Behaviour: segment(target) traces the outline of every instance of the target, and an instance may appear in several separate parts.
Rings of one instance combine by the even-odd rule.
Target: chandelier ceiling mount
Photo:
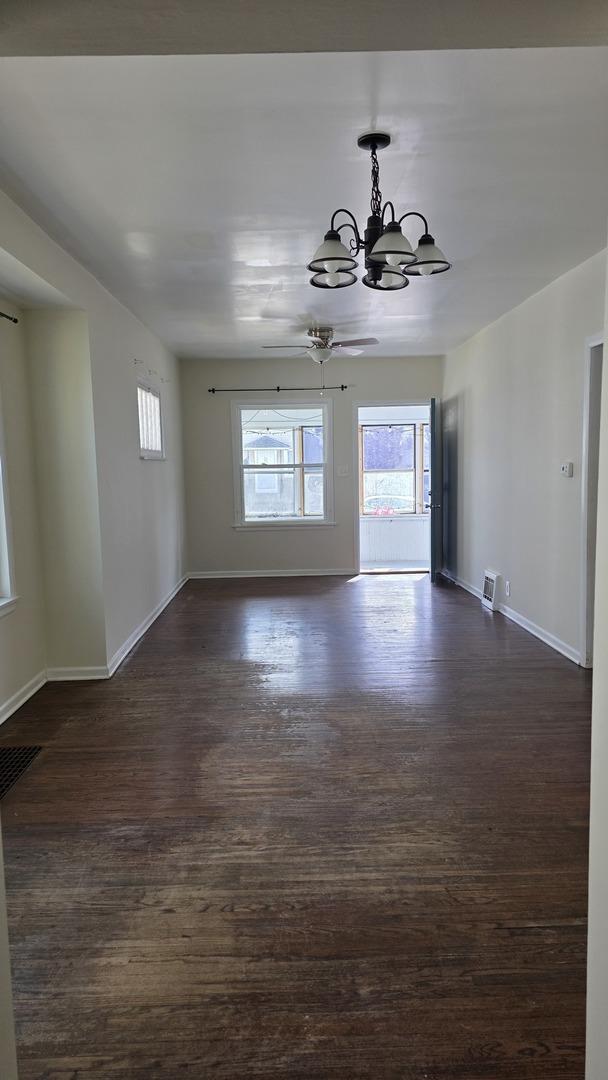
[[[332,214],[329,229],[307,268],[314,273],[309,282],[315,287],[325,289],[345,288],[355,283],[358,277],[352,272],[357,266],[356,256],[364,250],[366,272],[361,281],[369,288],[384,291],[397,291],[408,286],[410,277],[430,276],[450,270],[451,265],[436,244],[424,215],[417,211],[408,211],[397,220],[394,205],[389,199],[383,204],[379,181],[378,151],[390,145],[391,136],[383,132],[369,132],[360,136],[357,143],[360,148],[370,152],[372,185],[369,216],[362,236],[355,217],[350,210],[341,207]],[[402,221],[411,217],[421,219],[424,229],[415,251],[402,230]],[[343,230],[350,230],[352,234],[347,249],[341,235]],[[340,217],[347,218],[338,223]]]

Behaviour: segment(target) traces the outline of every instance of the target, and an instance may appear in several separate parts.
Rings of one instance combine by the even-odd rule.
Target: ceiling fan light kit
[[[417,211],[409,211],[396,220],[394,204],[390,200],[382,204],[382,196],[379,185],[379,169],[377,151],[389,145],[391,140],[388,134],[379,131],[363,134],[358,140],[358,147],[370,151],[372,167],[371,213],[362,237],[355,216],[344,207],[333,212],[329,229],[307,268],[314,272],[309,283],[317,288],[344,288],[354,284],[358,277],[351,271],[357,266],[356,256],[364,250],[366,273],[361,280],[366,287],[382,291],[394,291],[407,287],[409,276],[424,277],[448,271],[451,265],[430,233],[426,217]],[[415,252],[402,229],[402,222],[408,217],[417,217],[423,222],[424,230]],[[345,228],[352,231],[348,250],[342,239],[341,233]],[[345,216],[347,220],[337,224],[339,216]],[[385,223],[388,212],[391,218]]]
[[[378,345],[378,338],[367,338],[351,339],[343,341],[333,341],[334,330],[330,327],[324,326],[313,326],[308,329],[307,334],[310,340],[306,345],[295,345],[291,344],[283,346],[275,345],[264,345],[264,349],[295,349],[307,355],[317,363],[322,365],[328,361],[333,354],[338,354],[354,356],[359,355],[362,349],[357,346]]]

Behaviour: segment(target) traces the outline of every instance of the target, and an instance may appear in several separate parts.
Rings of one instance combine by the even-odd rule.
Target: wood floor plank
[[[426,577],[357,577],[188,582],[109,682],[48,684],[0,729],[0,744],[41,744],[44,750],[2,804],[21,1080],[172,1080],[184,1074],[205,1080],[583,1080],[591,676],[455,587],[431,588]]]

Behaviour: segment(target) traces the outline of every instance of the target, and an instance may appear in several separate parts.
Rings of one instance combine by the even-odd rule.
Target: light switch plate
[[[573,474],[573,462],[568,461],[561,463],[560,470],[561,474],[565,477],[572,478]]]
[[[337,466],[337,477],[346,477],[349,475],[349,471],[348,466]]]

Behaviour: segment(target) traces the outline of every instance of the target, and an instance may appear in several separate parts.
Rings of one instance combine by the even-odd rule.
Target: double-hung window
[[[137,390],[138,400],[139,435],[140,457],[163,459],[164,455],[160,392],[143,384],[138,384]]]
[[[318,405],[286,405],[282,407],[245,407],[235,404],[233,414],[235,462],[236,524],[309,524],[330,522],[332,515],[331,455],[331,417],[330,404],[325,402]]]
[[[413,423],[400,423],[362,424],[359,434],[360,474],[360,513],[365,516],[389,516],[427,513],[430,469],[429,423]]]
[[[0,614],[6,614],[15,604],[12,574],[9,527],[7,482],[6,473],[6,461],[1,412],[0,413]]]

